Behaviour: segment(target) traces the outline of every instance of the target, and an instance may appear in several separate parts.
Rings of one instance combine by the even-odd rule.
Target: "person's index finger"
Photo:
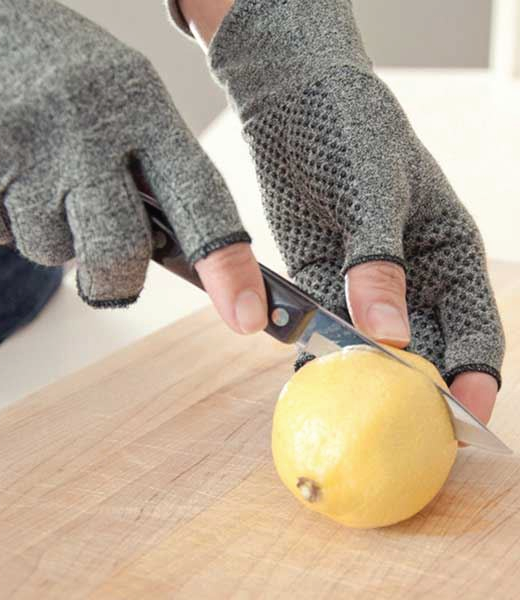
[[[267,302],[265,288],[260,269],[249,244],[245,243],[235,243],[215,251],[205,258],[196,262],[195,267],[203,284],[215,307],[225,322],[237,333],[253,333],[263,330],[267,325]]]

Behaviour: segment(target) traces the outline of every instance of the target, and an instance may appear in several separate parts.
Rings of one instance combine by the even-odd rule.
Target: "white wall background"
[[[357,17],[369,54],[378,66],[437,67],[483,68],[489,65],[489,44],[492,4],[490,0],[353,0]]]
[[[482,68],[488,65],[491,12],[492,0],[353,0],[358,20],[370,55],[378,66],[445,67]],[[224,107],[225,101],[223,94],[208,74],[203,54],[196,45],[174,29],[167,21],[162,0],[62,0],[62,2],[104,26],[125,42],[141,50],[153,61],[171,92],[179,110],[196,134],[200,133]]]

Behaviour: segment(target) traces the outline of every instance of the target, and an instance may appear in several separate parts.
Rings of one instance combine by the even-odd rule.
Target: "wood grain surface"
[[[277,344],[264,334],[245,339],[227,331],[210,309],[180,322],[0,412],[0,599],[90,598],[111,600],[156,599],[296,599],[375,598],[379,600],[427,598],[512,599],[520,598],[520,458],[499,456],[472,449],[462,450],[444,490],[425,510],[407,522],[381,530],[349,530],[305,509],[280,485],[270,457],[271,416],[278,392],[290,374],[294,351]],[[520,450],[520,311],[520,265],[494,263],[492,273],[508,337],[503,389],[491,425],[515,451]]]

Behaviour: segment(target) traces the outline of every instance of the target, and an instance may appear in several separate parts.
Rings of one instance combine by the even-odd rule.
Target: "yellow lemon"
[[[312,361],[295,373],[280,394],[273,420],[272,446],[275,465],[281,479],[293,494],[309,507],[351,527],[369,528],[389,525],[411,517],[423,508],[439,491],[447,478],[456,456],[457,446],[448,408],[442,396],[432,383],[420,373],[367,346],[354,346]],[[388,347],[393,352],[419,369],[441,385],[446,386],[436,368],[418,355]]]

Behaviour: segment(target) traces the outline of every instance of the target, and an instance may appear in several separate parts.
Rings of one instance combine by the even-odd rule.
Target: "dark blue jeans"
[[[30,262],[8,247],[0,246],[0,343],[19,328],[33,320],[46,304],[61,284],[63,273],[62,267],[54,267],[50,268],[42,267]]]

